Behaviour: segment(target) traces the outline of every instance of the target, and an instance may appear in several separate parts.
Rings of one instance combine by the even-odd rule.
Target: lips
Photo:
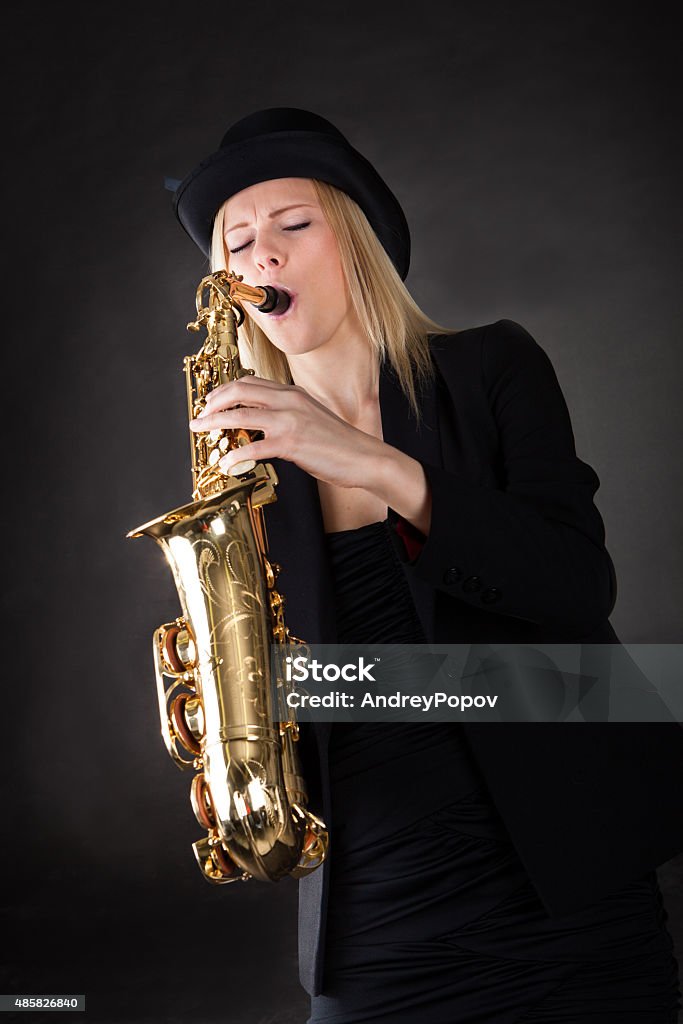
[[[296,300],[296,295],[287,288],[284,287],[276,282],[272,282],[271,286],[279,292],[281,297],[277,304],[272,312],[266,314],[269,318],[276,319],[281,319],[289,313],[295,304]]]

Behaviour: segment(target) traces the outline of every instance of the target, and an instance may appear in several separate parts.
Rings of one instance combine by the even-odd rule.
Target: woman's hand
[[[198,418],[190,421],[190,429],[199,432],[221,429],[244,429],[263,432],[264,437],[227,453],[220,461],[221,469],[228,473],[233,465],[251,459],[259,461],[277,457],[292,462],[317,479],[344,488],[360,487],[377,496],[426,535],[429,530],[431,507],[428,485],[421,464],[378,438],[352,426],[325,407],[301,387],[285,385],[253,376],[247,376],[220,386],[209,393],[205,408]]]
[[[193,431],[206,431],[216,429],[244,429],[263,432],[264,438],[228,452],[220,461],[221,469],[228,473],[233,465],[250,459],[259,460],[278,458],[294,462],[302,469],[318,479],[342,487],[365,487],[385,444],[381,440],[354,427],[329,410],[300,387],[284,385],[261,378],[247,376],[236,381],[219,386],[209,394],[204,411],[190,425]]]

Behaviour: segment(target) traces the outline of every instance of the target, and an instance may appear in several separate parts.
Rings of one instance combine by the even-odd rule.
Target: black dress
[[[578,913],[550,919],[531,884],[471,756],[461,726],[449,723],[410,724],[386,722],[333,724],[329,749],[332,806],[329,897],[323,994],[312,998],[310,1024],[521,1024],[550,1021],[658,1024],[676,1022],[679,1004],[678,972],[654,871]],[[425,639],[385,523],[327,535],[334,577],[339,642],[420,643]]]

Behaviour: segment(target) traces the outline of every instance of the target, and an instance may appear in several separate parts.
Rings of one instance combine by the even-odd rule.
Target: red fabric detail
[[[395,529],[403,541],[406,552],[410,561],[414,561],[422,551],[425,541],[416,529],[409,523],[399,517],[395,525]]]

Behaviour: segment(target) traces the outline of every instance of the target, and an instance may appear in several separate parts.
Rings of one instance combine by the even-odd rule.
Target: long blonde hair
[[[429,349],[428,334],[451,334],[456,332],[433,321],[417,306],[360,207],[346,193],[327,183],[312,179],[321,208],[337,240],[342,266],[355,312],[380,362],[386,359],[394,370],[416,416],[420,418],[417,396],[417,388],[432,377],[434,371]],[[240,347],[246,355],[245,362],[260,376],[284,383],[292,383],[292,377],[286,356],[270,342],[265,333],[248,316],[239,330]],[[219,209],[214,222],[211,251],[211,272],[228,268],[229,255],[224,240],[224,219],[227,201]]]

